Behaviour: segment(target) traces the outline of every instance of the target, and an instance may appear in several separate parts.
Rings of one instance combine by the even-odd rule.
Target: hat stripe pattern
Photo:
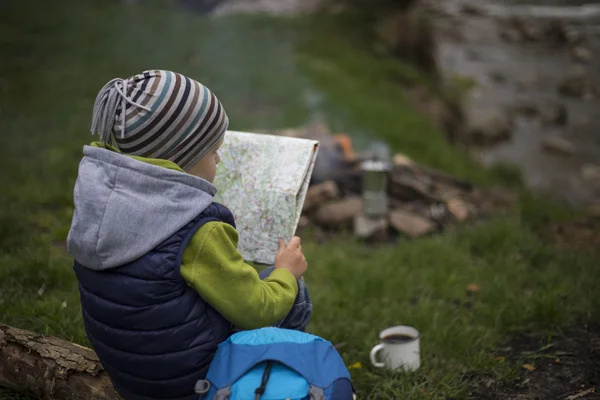
[[[176,163],[182,162],[180,161],[189,154],[190,150],[198,146],[202,147],[206,145],[210,137],[205,137],[204,132],[207,132],[206,125],[215,121],[215,111],[219,109],[216,105],[216,99],[212,93],[208,93],[208,99],[203,111],[199,116],[195,131],[197,134],[190,136],[195,136],[195,138],[190,140],[182,146],[179,146],[175,149],[179,149],[177,156],[169,154],[173,157]]]
[[[139,76],[135,76],[142,82],[141,88],[133,88],[136,93],[134,97],[134,102],[138,102],[139,97],[143,97],[139,100],[139,104],[143,106],[147,106],[148,102],[152,98],[153,94],[157,92],[158,86],[160,83],[160,75],[153,77],[149,72],[145,72],[142,79],[139,79]],[[126,115],[126,119],[132,123],[132,124],[142,116],[138,112],[137,108],[131,107]],[[151,81],[150,89],[147,90],[147,88]]]
[[[193,134],[189,144],[182,150],[178,156],[174,158],[175,162],[182,165],[192,165],[201,158],[195,150],[197,148],[206,148],[211,149],[222,137],[215,135],[209,133],[214,132],[226,131],[228,124],[228,120],[223,108],[219,103],[215,96],[211,94],[212,100],[211,107],[214,111],[211,117],[203,120],[200,129],[199,134]]]
[[[180,132],[196,108],[197,102],[198,101],[197,94],[199,86],[195,85],[190,79],[185,78],[185,82],[186,86],[184,90],[183,97],[186,100],[179,100],[179,104],[176,109],[164,126],[172,127],[171,129],[176,132]],[[161,154],[167,154],[174,147],[174,143],[179,143],[188,136],[184,132],[182,135],[178,135],[160,137],[156,140],[154,145],[149,151],[151,157],[155,157]],[[187,108],[183,107],[185,101],[189,103]]]
[[[144,125],[153,120],[162,109],[166,103],[165,98],[170,91],[172,91],[172,78],[170,73],[165,77],[159,76],[159,80],[157,83],[156,91],[146,93],[149,97],[146,104],[141,103],[141,104],[151,108],[151,113],[136,113],[136,114],[130,124],[127,124],[127,137],[121,139],[122,144],[132,142],[139,138],[136,134],[140,127],[146,126]]]
[[[182,89],[182,83],[177,74],[173,87],[166,99],[164,105],[154,117],[150,119],[142,126],[130,132],[131,138],[139,138],[133,142],[127,144],[126,149],[131,152],[142,151],[149,154],[148,148],[161,134],[171,116],[176,113],[180,106],[185,106],[185,99],[180,95],[186,91]]]
[[[94,120],[91,133],[100,133],[101,140],[110,142],[112,138],[123,153],[147,157],[167,159],[173,161],[185,169],[193,165],[209,151],[223,136],[228,126],[228,118],[222,106],[214,94],[207,88],[196,81],[177,73],[159,70],[146,71],[129,79],[115,79],[109,82],[98,95],[94,109]],[[111,116],[115,116],[112,121],[104,121]],[[110,127],[110,132],[102,132]],[[106,110],[111,107],[115,109]]]

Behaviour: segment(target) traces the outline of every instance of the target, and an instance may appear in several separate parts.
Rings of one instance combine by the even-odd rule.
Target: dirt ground
[[[471,395],[472,400],[520,400],[524,399],[547,400],[583,400],[600,399],[600,324],[582,325],[565,331],[564,335],[550,340],[537,334],[520,334],[508,339],[499,347],[498,356],[514,362],[521,360],[525,362],[522,372],[518,378],[506,384],[497,384],[492,380],[479,377],[475,379],[477,383]]]
[[[541,232],[542,237],[548,240],[551,240],[559,245],[573,250],[584,251],[598,251],[600,248],[600,222],[596,219],[585,218],[581,219],[550,224]]]

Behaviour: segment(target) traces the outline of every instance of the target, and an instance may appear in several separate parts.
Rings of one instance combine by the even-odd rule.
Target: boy
[[[301,277],[307,269],[299,238],[295,237],[286,245],[282,240],[273,267],[260,274],[246,264],[237,249],[238,238],[231,211],[212,201],[217,189],[212,185],[220,158],[218,152],[228,125],[228,118],[216,97],[203,85],[182,75],[168,71],[151,70],[127,79],[113,79],[98,94],[94,108],[92,134],[100,133],[100,141],[85,147],[74,191],[75,210],[67,245],[75,260],[74,267],[79,283],[83,318],[87,335],[118,392],[126,399],[195,399],[194,388],[196,381],[204,377],[218,345],[236,330],[260,328],[276,324],[284,328],[304,330],[309,321],[312,305]]]

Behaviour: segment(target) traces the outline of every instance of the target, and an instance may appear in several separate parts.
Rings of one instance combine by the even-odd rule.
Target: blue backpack
[[[303,332],[279,328],[264,328],[236,333],[220,345],[210,367],[205,380],[197,381],[196,392],[202,400],[353,400],[354,392],[350,375],[340,355],[331,343],[319,337]]]

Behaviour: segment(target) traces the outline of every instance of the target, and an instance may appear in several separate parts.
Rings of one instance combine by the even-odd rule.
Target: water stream
[[[528,4],[487,0],[470,1],[446,0],[437,4],[444,14],[442,26],[451,34],[440,36],[438,59],[442,70],[448,77],[459,76],[474,80],[474,87],[469,94],[468,105],[470,112],[477,113],[500,109],[505,110],[512,123],[512,134],[509,140],[481,150],[481,158],[486,164],[503,163],[513,164],[520,168],[528,185],[534,189],[577,206],[593,204],[600,201],[600,117],[599,89],[600,85],[600,4],[580,5],[589,3],[579,0],[533,0]],[[578,80],[589,80],[582,89],[591,93],[572,96],[561,93],[560,87],[570,78],[576,86]],[[547,32],[535,33],[543,24],[554,24],[558,33],[564,26],[567,30],[567,43],[561,43]],[[520,26],[531,32],[531,37],[522,37],[503,22],[501,16],[511,18],[517,16],[523,21]],[[564,148],[553,151],[547,150],[549,138],[560,138]],[[563,122],[557,114],[550,123],[544,113],[564,113]]]

